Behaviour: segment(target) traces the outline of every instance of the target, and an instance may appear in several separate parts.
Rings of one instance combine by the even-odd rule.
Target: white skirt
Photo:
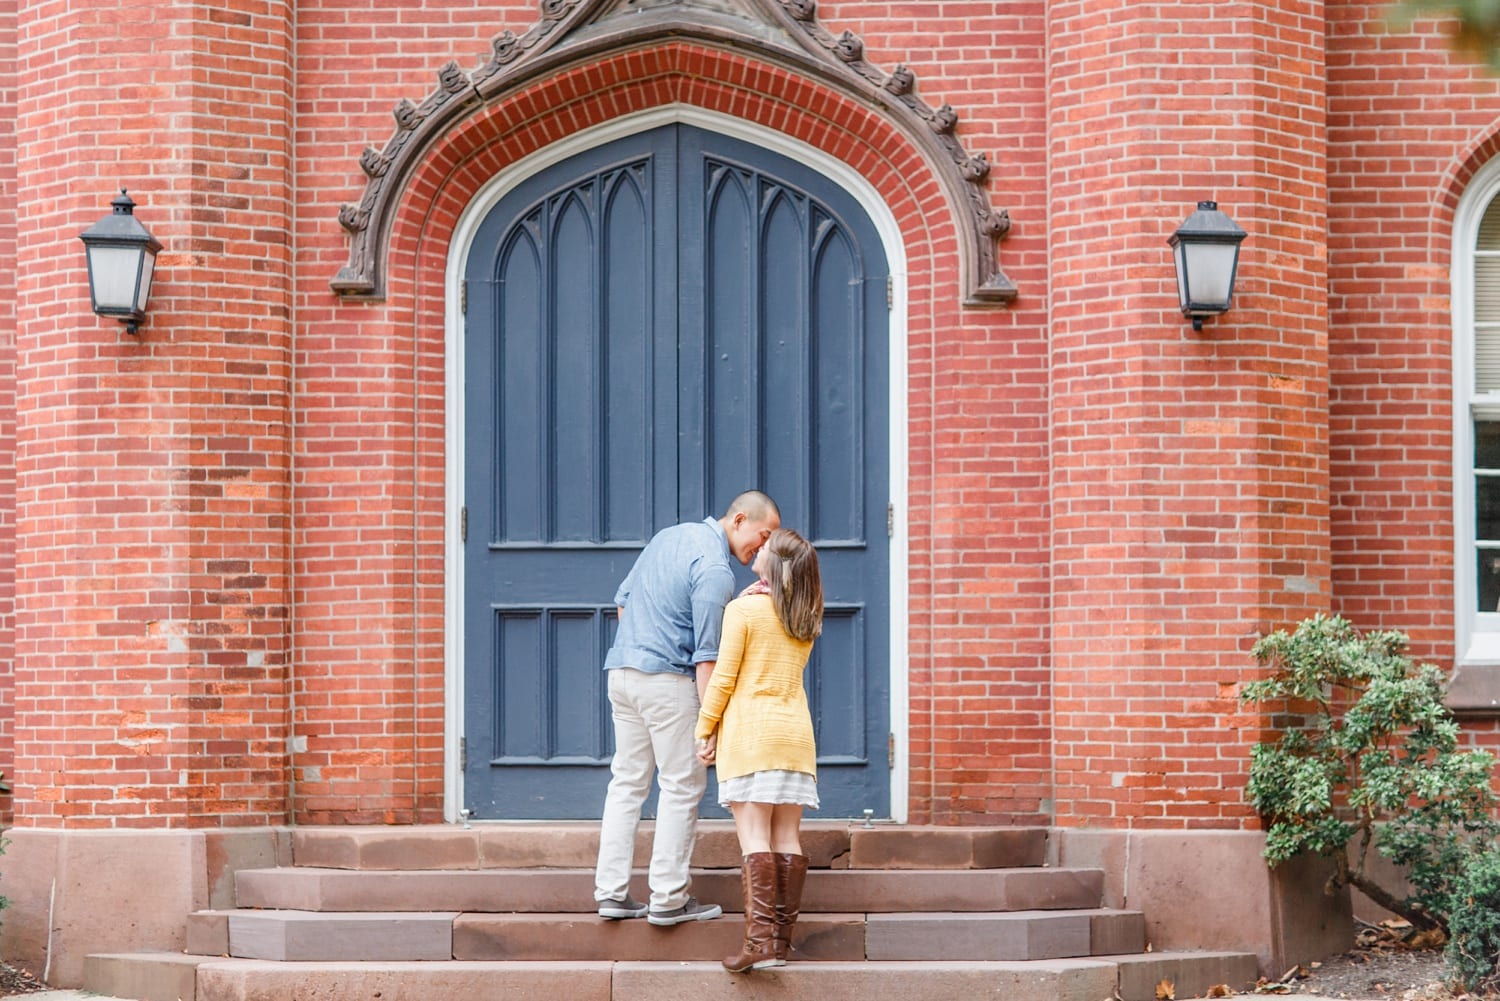
[[[731,803],[746,802],[777,804],[797,804],[815,810],[819,805],[816,778],[812,774],[785,770],[766,770],[732,778],[718,783],[718,801],[721,806],[728,807]]]

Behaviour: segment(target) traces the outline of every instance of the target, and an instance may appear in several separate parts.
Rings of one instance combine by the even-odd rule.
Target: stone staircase
[[[641,920],[606,922],[593,914],[592,867],[597,848],[597,824],[482,824],[472,827],[301,828],[292,832],[292,866],[237,872],[235,909],[204,911],[188,916],[185,952],[89,956],[84,970],[87,990],[142,1001],[414,1001],[509,999],[616,1001],[639,998],[842,1001],[897,997],[907,1001],[949,1001],[960,998],[1154,1001],[1160,981],[1170,981],[1177,999],[1204,996],[1215,984],[1246,991],[1257,979],[1256,959],[1249,953],[1150,952],[1142,913],[1104,908],[1102,870],[1048,867],[1045,829],[927,828],[816,822],[804,828],[804,847],[811,864],[789,966],[742,975],[726,974],[717,961],[735,951],[743,931],[737,844],[730,824],[704,822],[694,856],[694,895],[727,911],[722,919],[661,929]],[[649,857],[649,825],[643,825],[636,861]],[[637,875],[632,891],[645,899],[645,875]]]

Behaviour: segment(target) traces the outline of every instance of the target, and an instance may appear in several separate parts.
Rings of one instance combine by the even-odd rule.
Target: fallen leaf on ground
[[[1174,1001],[1175,997],[1175,986],[1173,982],[1164,978],[1156,985],[1155,992],[1156,1001]]]
[[[1225,998],[1233,996],[1234,992],[1227,984],[1218,984],[1210,987],[1206,996],[1209,998]]]
[[[1438,948],[1446,944],[1446,937],[1441,929],[1433,928],[1418,932],[1405,940],[1405,946],[1410,949],[1417,950]]]

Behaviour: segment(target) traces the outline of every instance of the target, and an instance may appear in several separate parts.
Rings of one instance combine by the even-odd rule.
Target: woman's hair
[[[772,606],[785,631],[795,639],[809,643],[821,633],[823,614],[823,596],[818,559],[814,547],[794,530],[781,528],[772,533],[765,544],[769,557],[766,568]]]

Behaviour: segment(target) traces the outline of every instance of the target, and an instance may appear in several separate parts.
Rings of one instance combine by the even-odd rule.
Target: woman
[[[726,607],[718,656],[698,719],[699,757],[716,765],[720,803],[732,810],[741,851],[746,931],[741,954],[723,960],[726,969],[735,972],[785,965],[809,861],[799,844],[802,808],[818,806],[813,728],[802,677],[812,646],[822,627],[823,599],[817,556],[812,546],[793,530],[780,529],[772,533],[751,566],[760,579]]]

